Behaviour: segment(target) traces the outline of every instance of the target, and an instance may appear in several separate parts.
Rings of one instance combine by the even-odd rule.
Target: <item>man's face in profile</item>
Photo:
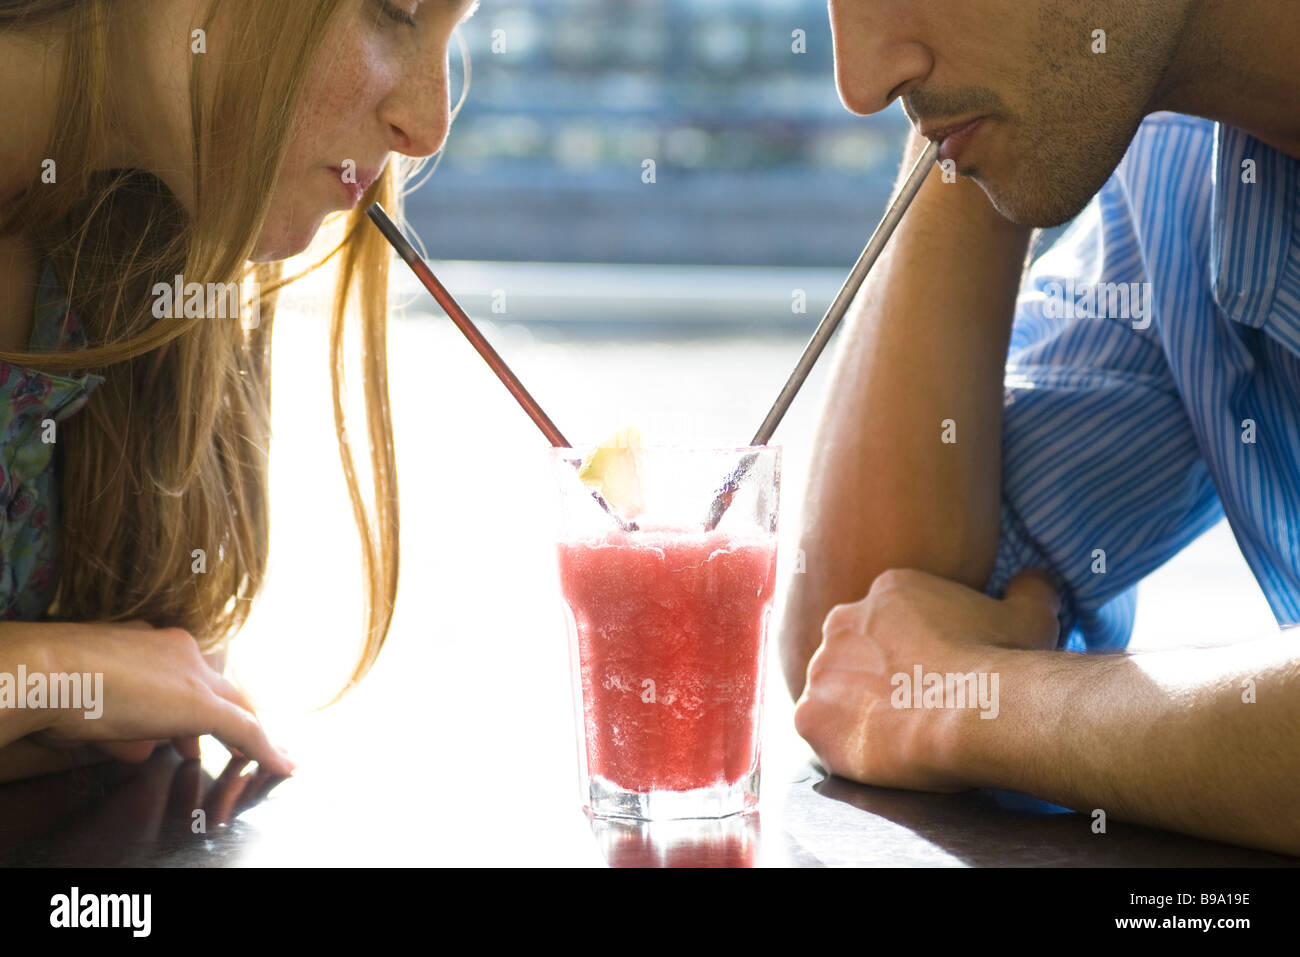
[[[979,125],[948,143],[943,155],[953,157],[957,170],[980,184],[1000,213],[1012,221],[1035,226],[1054,226],[1076,215],[1114,172],[1141,120],[1161,98],[1161,82],[1181,38],[1188,13],[1195,0],[829,0],[838,87],[844,104],[855,113],[876,113],[898,96],[911,122],[927,135],[980,119]]]

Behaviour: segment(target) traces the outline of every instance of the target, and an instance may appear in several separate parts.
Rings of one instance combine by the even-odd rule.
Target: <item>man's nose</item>
[[[933,64],[930,50],[914,36],[907,17],[908,3],[883,3],[878,0],[830,0],[829,8],[833,38],[837,86],[843,103],[852,112],[864,115],[880,111],[929,74]]]

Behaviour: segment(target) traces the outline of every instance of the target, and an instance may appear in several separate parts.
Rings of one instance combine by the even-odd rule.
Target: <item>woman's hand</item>
[[[100,741],[90,746],[97,752],[111,759],[128,763],[141,763],[147,760],[159,746],[166,744],[165,740],[143,740],[139,741],[110,742]],[[196,737],[178,737],[170,740],[173,746],[185,760],[197,760],[201,758],[200,739]],[[218,652],[204,655],[205,661],[219,673],[223,673],[226,659],[226,650],[222,649]],[[87,743],[83,741],[55,741],[45,737],[41,743],[57,750],[83,748]],[[152,626],[144,620],[134,619],[120,623],[122,627],[143,628],[152,631]],[[36,738],[43,738],[38,732]]]
[[[160,742],[171,739],[184,757],[197,757],[197,736],[210,733],[236,754],[258,762],[265,770],[282,775],[291,775],[294,765],[269,741],[246,697],[205,660],[192,636],[181,628],[156,629],[141,620],[121,623],[7,623],[5,636],[19,639],[26,647],[39,650],[40,668],[28,668],[51,673],[103,674],[101,716],[89,719],[83,709],[49,709],[47,722],[35,739],[52,746],[77,742],[91,744],[125,760],[144,760]]]

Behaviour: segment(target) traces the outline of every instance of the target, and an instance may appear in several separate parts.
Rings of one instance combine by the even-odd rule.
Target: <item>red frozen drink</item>
[[[602,537],[561,542],[559,549],[561,588],[576,625],[588,773],[597,784],[629,791],[686,791],[739,784],[757,771],[766,631],[774,594],[777,537],[752,531],[745,538],[721,531],[650,529],[625,532],[614,529]]]

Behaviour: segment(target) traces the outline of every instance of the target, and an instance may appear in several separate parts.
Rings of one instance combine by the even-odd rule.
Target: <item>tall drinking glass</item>
[[[758,800],[761,726],[767,635],[776,577],[780,451],[779,447],[720,449],[654,448],[639,450],[640,504],[635,530],[624,530],[598,503],[576,473],[588,449],[551,449],[560,499],[559,579],[568,621],[583,803],[597,816],[645,819],[716,818],[756,810]],[[747,455],[754,458],[720,523],[711,532],[704,529],[715,492]]]

